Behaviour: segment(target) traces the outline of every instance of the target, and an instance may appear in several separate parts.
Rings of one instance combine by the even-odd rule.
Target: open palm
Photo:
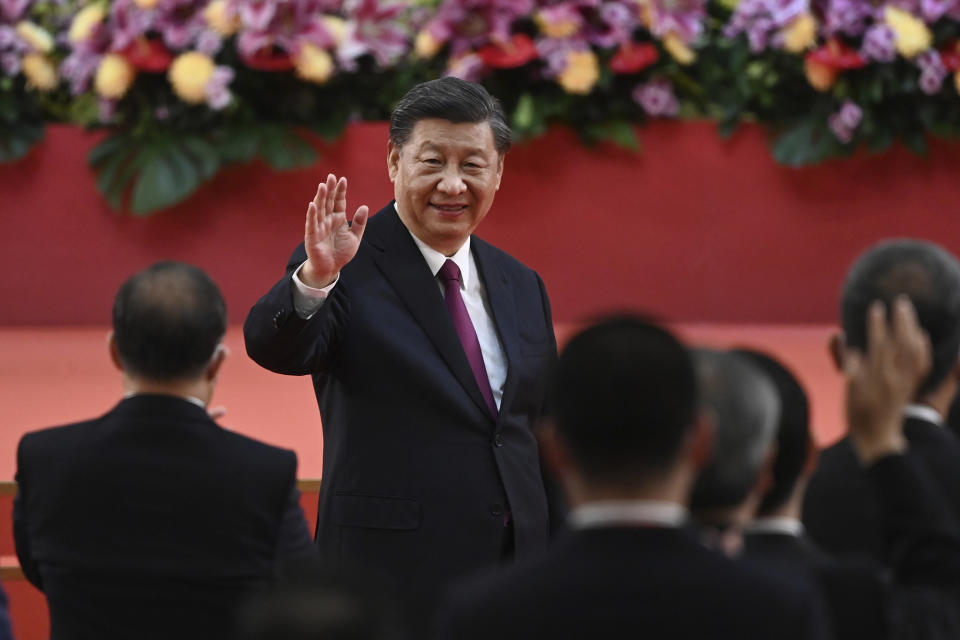
[[[307,256],[307,263],[301,272],[301,278],[306,285],[320,288],[332,283],[339,272],[356,254],[364,231],[369,208],[363,205],[356,210],[352,224],[348,224],[346,213],[347,180],[343,177],[338,179],[330,173],[325,182],[319,184],[315,198],[308,206],[305,227],[304,245]]]

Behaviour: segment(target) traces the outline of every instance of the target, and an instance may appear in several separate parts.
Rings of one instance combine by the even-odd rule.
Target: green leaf
[[[512,115],[513,126],[518,129],[524,130],[528,129],[533,125],[535,117],[535,105],[534,100],[530,93],[525,93],[522,94]]]
[[[630,151],[636,152],[640,150],[640,142],[633,125],[625,120],[620,120],[607,123],[604,127],[604,137],[619,146]]]
[[[220,167],[220,158],[215,148],[211,144],[199,137],[189,137],[183,140],[183,145],[196,166],[199,172],[201,180],[208,180],[216,174]]]
[[[239,126],[226,129],[216,142],[216,150],[222,161],[228,163],[244,163],[252,161],[257,154],[261,141],[261,132],[259,128],[254,126]]]
[[[165,141],[148,147],[139,155],[138,162],[140,170],[133,188],[131,199],[131,210],[138,215],[146,215],[180,202],[193,192],[200,183],[200,175],[181,145],[176,142]]]
[[[289,170],[308,167],[314,164],[317,160],[317,153],[313,147],[291,129],[283,126],[276,125],[264,128],[259,153],[274,170]]]
[[[904,134],[903,137],[904,142],[908,149],[919,155],[924,156],[928,153],[928,147],[924,133],[921,131],[911,131]]]
[[[129,135],[124,132],[120,132],[109,136],[96,145],[88,154],[87,158],[88,164],[94,167],[104,162],[117,155],[125,155],[130,152],[135,144]]]
[[[0,128],[0,163],[7,163],[16,161],[24,157],[34,145],[43,139],[45,130],[41,124],[29,123],[22,123]]]
[[[774,141],[772,152],[776,161],[782,165],[797,167],[818,163],[830,156],[840,154],[844,149],[820,119],[811,119],[803,121],[789,129]]]

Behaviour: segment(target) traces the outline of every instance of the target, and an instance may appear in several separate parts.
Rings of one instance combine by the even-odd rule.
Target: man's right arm
[[[367,206],[359,207],[350,225],[346,217],[346,178],[336,179],[332,174],[318,188],[315,198],[308,206],[305,225],[304,243],[293,254],[286,274],[251,310],[244,325],[245,344],[250,357],[260,365],[275,372],[292,375],[312,374],[325,368],[325,356],[345,323],[349,307],[348,293],[343,285],[337,286],[339,271],[356,255],[367,220]]]

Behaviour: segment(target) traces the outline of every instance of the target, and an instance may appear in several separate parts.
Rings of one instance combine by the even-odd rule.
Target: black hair
[[[214,282],[199,268],[179,262],[166,261],[157,263],[129,278],[119,289],[113,305],[113,323],[114,335],[121,362],[128,372],[147,379],[162,382],[191,378],[201,375],[226,331],[226,307],[222,295]]]
[[[489,94],[483,86],[454,77],[444,77],[416,85],[403,96],[392,112],[389,130],[389,141],[397,147],[402,147],[409,139],[417,122],[424,119],[441,119],[456,123],[472,123],[489,122],[496,150],[501,156],[511,148],[512,133],[501,105],[497,99]]]
[[[627,483],[665,471],[675,462],[686,436],[694,422],[697,410],[697,385],[692,360],[685,347],[668,331],[647,320],[632,316],[620,316],[604,320],[580,333],[571,340],[559,358],[551,391],[551,405],[558,433],[568,444],[581,471],[589,480]]]
[[[919,396],[938,388],[956,364],[960,350],[960,265],[950,253],[936,244],[912,239],[896,239],[882,242],[869,249],[854,261],[845,281],[841,298],[841,320],[847,347],[866,350],[866,317],[868,308],[873,301],[880,300],[889,308],[896,296],[906,295],[915,307],[920,325],[929,335],[933,350],[931,370],[918,391]]]

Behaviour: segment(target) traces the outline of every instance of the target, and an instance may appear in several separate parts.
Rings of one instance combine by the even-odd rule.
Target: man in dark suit
[[[868,306],[877,299],[889,306],[898,295],[907,296],[916,309],[920,324],[929,337],[933,348],[932,364],[929,374],[904,412],[904,433],[909,445],[909,455],[927,470],[954,510],[960,516],[960,439],[944,425],[944,417],[957,390],[960,373],[960,264],[945,250],[931,243],[913,240],[894,240],[878,244],[859,257],[851,268],[843,288],[841,303],[842,332],[832,339],[831,348],[837,367],[842,369],[844,354],[850,349],[862,351],[866,348],[866,319]],[[884,558],[880,506],[849,439],[845,438],[820,453],[818,465],[807,490],[803,510],[803,521],[810,535],[824,550],[836,554],[853,554],[879,560]]]
[[[26,577],[47,595],[53,639],[92,638],[231,638],[235,605],[251,588],[270,580],[277,560],[314,553],[298,499],[295,454],[220,428],[205,410],[227,352],[221,343],[226,327],[226,308],[217,286],[198,268],[165,261],[129,278],[115,298],[109,348],[113,362],[122,371],[125,397],[115,408],[97,419],[26,434],[18,446],[14,529],[17,554]]]
[[[697,381],[690,354],[670,333],[641,319],[623,318],[604,321],[573,338],[560,357],[552,395],[555,426],[543,429],[544,453],[560,476],[572,508],[569,533],[538,559],[463,585],[452,595],[440,618],[440,637],[453,639],[652,638],[820,638],[822,625],[811,591],[782,583],[702,545],[685,524],[690,494],[697,473],[710,456],[711,423],[698,409]]]
[[[396,199],[368,220],[366,207],[360,207],[349,225],[346,219],[346,181],[330,175],[308,207],[304,244],[294,251],[284,277],[252,308],[244,328],[248,354],[271,371],[293,375],[312,375],[323,423],[324,465],[315,542],[327,558],[372,565],[394,579],[398,588],[427,598],[452,577],[541,549],[547,541],[550,522],[533,427],[541,413],[546,373],[557,352],[549,306],[543,283],[536,273],[472,234],[494,201],[511,135],[499,103],[480,86],[449,77],[415,86],[398,104],[391,119],[387,164]]]

